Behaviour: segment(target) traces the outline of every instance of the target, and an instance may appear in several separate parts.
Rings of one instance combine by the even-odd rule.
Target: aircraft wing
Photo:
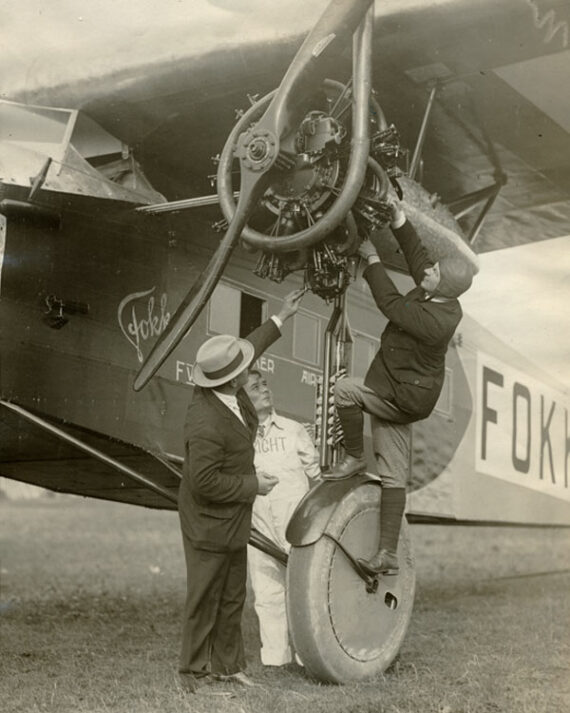
[[[181,460],[165,454],[154,454],[141,448],[101,434],[40,416],[16,405],[2,402],[2,419],[0,423],[0,436],[2,440],[2,476],[26,483],[38,485],[58,493],[70,493],[105,500],[109,500],[162,509],[176,509],[178,489],[181,477]]]
[[[394,123],[411,158],[433,84],[437,87],[418,169],[425,186],[461,211],[461,197],[497,184],[501,191],[483,194],[481,208],[488,202],[485,221],[479,227],[477,210],[460,214],[465,232],[476,232],[475,251],[482,252],[570,234],[570,107],[566,87],[570,73],[570,5],[564,0],[414,0],[376,0],[373,85],[388,121]],[[305,34],[326,5],[326,0],[308,4],[293,0],[282,2],[207,0],[165,6],[157,0],[133,9],[105,0],[94,3],[60,0],[49,5],[34,1],[9,9],[4,27],[7,44],[2,71],[3,98],[30,103],[81,109],[114,135],[130,144],[153,186],[171,201],[214,193],[209,177],[216,172],[210,158],[219,152],[235,120],[235,111],[248,107],[247,95],[262,94],[276,87]],[[339,63],[337,79],[347,80],[349,56],[345,66]],[[35,43],[24,42],[31,25],[34,29]]]

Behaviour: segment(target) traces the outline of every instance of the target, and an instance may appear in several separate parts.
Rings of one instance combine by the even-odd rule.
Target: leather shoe
[[[378,553],[368,560],[359,558],[357,562],[367,574],[374,576],[380,574],[388,576],[397,575],[399,572],[399,567],[397,555],[386,550],[380,550]]]
[[[339,480],[344,479],[365,471],[367,467],[367,463],[364,457],[356,457],[349,454],[345,454],[344,458],[328,473],[321,474],[324,480]]]
[[[218,681],[229,683],[233,683],[241,685],[247,687],[253,687],[256,685],[243,671],[239,671],[231,674],[215,674],[214,678]]]

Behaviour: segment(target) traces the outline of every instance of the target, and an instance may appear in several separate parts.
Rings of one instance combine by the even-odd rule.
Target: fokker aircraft
[[[56,491],[174,510],[182,463],[182,428],[192,387],[190,370],[198,347],[209,334],[246,334],[270,314],[288,291],[303,284],[310,289],[294,322],[257,365],[269,376],[280,412],[316,425],[323,468],[333,463],[341,447],[330,401],[330,385],[345,372],[362,376],[376,348],[383,323],[358,272],[356,250],[363,235],[371,236],[402,290],[412,284],[387,227],[386,197],[396,193],[434,257],[453,249],[477,269],[477,253],[570,234],[570,142],[567,97],[570,9],[566,0],[424,0],[206,1],[144,4],[144,17],[136,4],[74,2],[15,5],[28,34],[4,53],[3,101],[0,106],[1,425],[0,474]],[[466,315],[449,349],[444,388],[433,415],[413,427],[409,485],[408,522],[569,525],[568,459],[570,448],[568,399],[561,385]],[[364,678],[385,669],[396,655],[410,619],[414,593],[414,565],[407,531],[401,539],[402,572],[395,578],[367,578],[354,560],[371,553],[377,542],[380,489],[372,474],[320,485],[305,498],[289,526],[288,603],[293,641],[308,669],[323,680],[342,682]],[[252,543],[286,562],[287,556],[254,531]],[[68,54],[58,55],[58,38],[69,38]]]

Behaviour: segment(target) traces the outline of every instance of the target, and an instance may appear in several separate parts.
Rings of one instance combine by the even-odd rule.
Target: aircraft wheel
[[[403,641],[411,617],[415,587],[415,572],[408,529],[404,521],[398,551],[400,570],[398,576],[380,576],[376,593],[367,592],[365,583],[353,569],[346,556],[330,537],[324,535],[311,545],[291,548],[287,570],[287,609],[293,644],[308,672],[323,681],[341,683],[367,678],[383,672],[395,658]],[[381,488],[374,484],[365,484],[348,492],[340,502],[325,529],[355,557],[369,557],[376,551],[379,539],[379,515]]]

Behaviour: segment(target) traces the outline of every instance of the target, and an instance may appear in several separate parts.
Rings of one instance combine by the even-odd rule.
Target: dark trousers
[[[241,626],[241,620],[246,594],[247,562],[247,549],[221,553],[195,549],[183,532],[183,541],[187,572],[187,596],[184,614],[180,663],[179,673],[191,673],[198,676],[208,673],[229,674],[244,670],[245,660]]]

